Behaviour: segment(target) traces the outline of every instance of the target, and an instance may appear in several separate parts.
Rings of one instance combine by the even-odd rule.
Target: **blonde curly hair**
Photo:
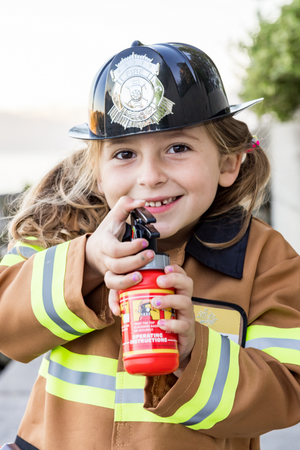
[[[219,216],[227,214],[239,206],[242,213],[242,225],[240,231],[234,239],[226,243],[218,244],[209,244],[210,247],[219,248],[226,248],[238,242],[244,235],[248,227],[253,212],[258,210],[267,199],[267,188],[270,177],[271,170],[268,158],[264,150],[257,144],[253,149],[253,137],[246,123],[237,120],[231,117],[216,121],[211,122],[204,125],[209,136],[217,146],[221,154],[230,155],[241,153],[246,156],[241,165],[239,173],[234,183],[228,187],[218,187],[217,193],[213,203],[202,218],[208,220],[213,220]]]
[[[26,242],[27,237],[32,236],[37,238],[37,243],[46,248],[75,238],[86,233],[92,233],[97,227],[109,211],[105,198],[100,193],[97,186],[98,145],[93,142],[87,146],[73,153],[58,164],[44,176],[42,180],[22,194],[11,206],[16,212],[8,227],[10,240]]]

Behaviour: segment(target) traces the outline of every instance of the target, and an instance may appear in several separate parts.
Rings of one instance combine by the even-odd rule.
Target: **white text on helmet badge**
[[[112,91],[112,98],[114,105],[108,113],[113,123],[118,123],[126,129],[130,127],[143,128],[148,125],[157,124],[165,116],[172,113],[172,108],[175,103],[169,100],[164,97],[164,88],[157,76],[159,74],[160,64],[153,64],[151,59],[145,55],[141,55],[133,53],[129,56],[121,60],[116,70],[109,72],[114,83]]]

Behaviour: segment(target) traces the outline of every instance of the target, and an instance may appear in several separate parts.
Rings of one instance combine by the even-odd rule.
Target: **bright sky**
[[[161,42],[174,41],[192,44],[200,48],[211,56],[220,70],[227,91],[236,96],[237,75],[239,71],[234,59],[234,51],[230,52],[230,46],[241,40],[247,39],[248,32],[256,29],[257,22],[256,13],[259,9],[269,19],[277,17],[278,7],[292,0],[154,0],[147,1],[119,0],[106,1],[96,0],[0,0],[0,59],[1,63],[0,84],[0,110],[12,111],[35,110],[45,110],[51,108],[72,108],[87,104],[87,98],[90,84],[99,67],[111,56],[124,48],[129,47],[135,39],[148,44]]]

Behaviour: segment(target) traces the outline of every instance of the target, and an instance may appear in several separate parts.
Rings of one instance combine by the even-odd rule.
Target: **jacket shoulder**
[[[273,228],[273,227],[262,220],[256,217],[253,217],[251,222],[250,231],[251,235],[254,235],[256,239],[259,237],[264,241],[267,243],[270,239],[272,241],[272,245],[275,242],[279,243],[283,243],[286,247],[288,247],[294,251],[297,255],[297,253],[287,241],[281,233]]]
[[[251,223],[247,248],[246,256],[251,259],[255,258],[258,263],[258,272],[264,271],[280,263],[285,260],[290,260],[299,256],[297,252],[293,248],[286,240],[281,233],[277,231],[268,224],[257,218],[253,218]]]

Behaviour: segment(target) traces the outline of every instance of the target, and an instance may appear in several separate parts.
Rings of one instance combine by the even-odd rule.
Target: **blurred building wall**
[[[271,223],[274,228],[283,234],[285,238],[294,248],[300,254],[300,126],[299,122],[294,122],[282,123],[272,122],[270,130],[270,156],[272,167],[271,200]]]

